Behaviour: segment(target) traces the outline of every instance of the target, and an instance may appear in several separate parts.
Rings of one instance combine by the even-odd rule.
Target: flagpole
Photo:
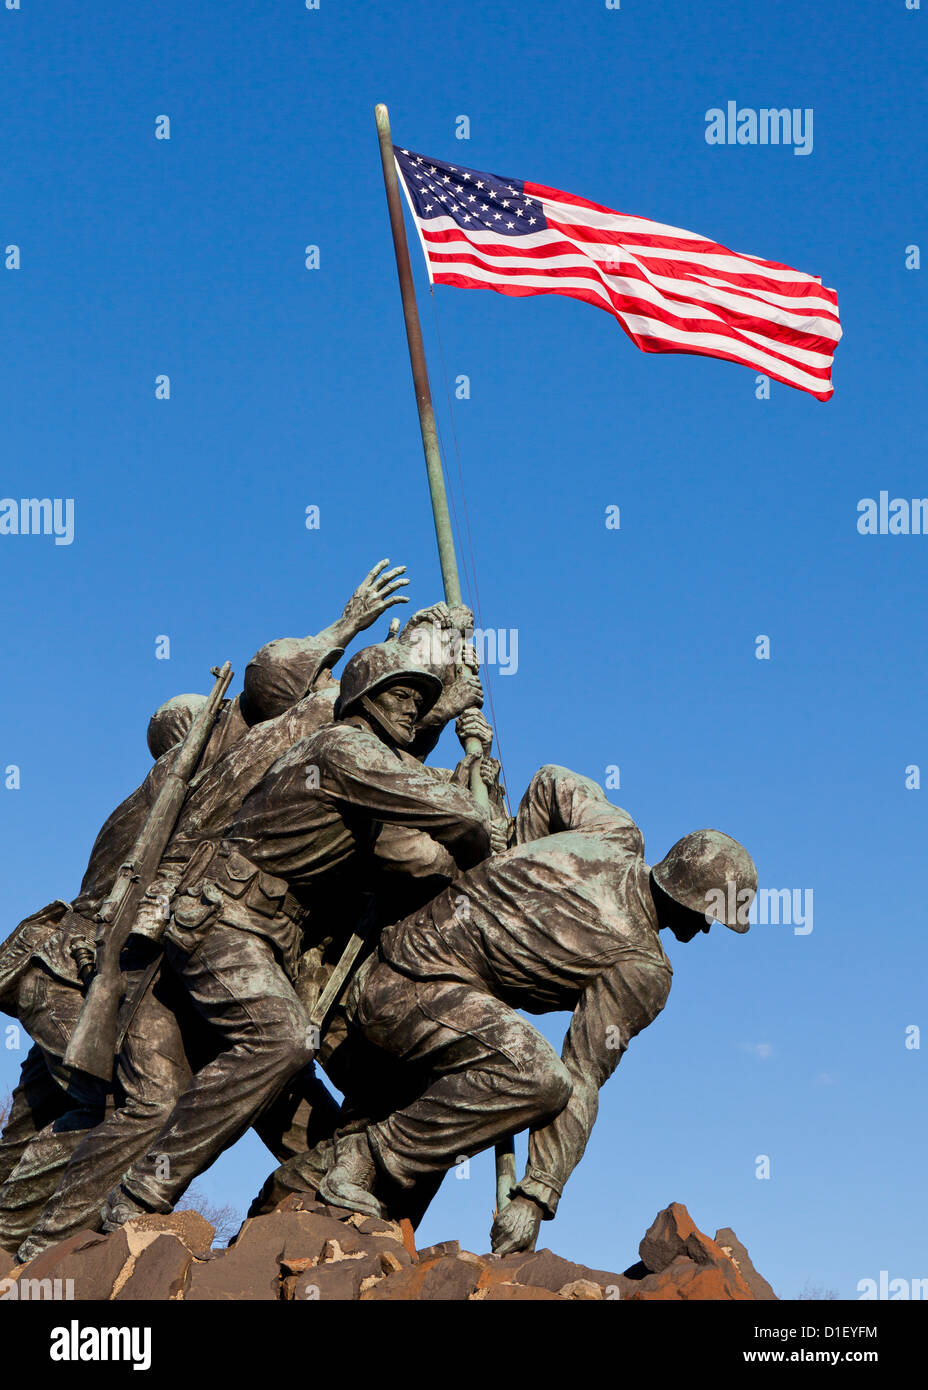
[[[462,604],[460,581],[420,322],[410,261],[387,106],[378,103],[375,113],[389,216],[400,287],[410,361],[418,410],[445,600],[451,607]],[[512,1139],[496,1146],[497,1209],[501,1210],[509,1202],[516,1179],[514,1147]],[[476,764],[471,782],[472,793],[480,804],[489,806],[489,795]],[[464,750],[469,754],[482,751],[479,739],[467,739]]]

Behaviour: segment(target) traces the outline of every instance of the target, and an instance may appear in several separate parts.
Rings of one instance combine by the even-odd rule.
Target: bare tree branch
[[[218,1205],[212,1202],[208,1195],[196,1184],[188,1189],[179,1203],[179,1209],[197,1211],[215,1228],[215,1245],[226,1246],[239,1229],[243,1220],[242,1214],[230,1205]]]

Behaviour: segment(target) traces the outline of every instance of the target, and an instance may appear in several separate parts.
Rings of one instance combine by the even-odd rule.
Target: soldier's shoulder
[[[334,721],[309,736],[308,740],[321,746],[350,746],[362,739],[373,737],[368,732],[354,725],[339,721]]]
[[[306,756],[311,762],[326,759],[339,760],[344,757],[355,758],[362,756],[369,758],[378,750],[382,752],[383,746],[377,738],[367,730],[348,723],[333,722],[308,735],[292,748],[283,761],[298,761]]]

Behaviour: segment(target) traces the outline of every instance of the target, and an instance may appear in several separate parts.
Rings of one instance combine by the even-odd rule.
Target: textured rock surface
[[[722,1228],[716,1232],[715,1241],[735,1265],[742,1277],[751,1289],[755,1300],[762,1301],[776,1300],[777,1297],[769,1283],[757,1272],[744,1245],[740,1242],[731,1228]]]
[[[0,1257],[0,1278],[72,1281],[74,1300],[253,1301],[666,1301],[774,1299],[776,1295],[756,1270],[734,1231],[724,1227],[713,1240],[695,1226],[685,1207],[675,1202],[659,1214],[639,1245],[640,1261],[622,1274],[588,1268],[567,1260],[548,1249],[502,1257],[463,1252],[456,1240],[443,1241],[416,1252],[410,1224],[377,1220],[321,1204],[308,1194],[288,1196],[273,1212],[246,1221],[229,1249],[211,1250],[212,1227],[196,1212],[144,1217],[107,1236],[82,1231],[24,1267],[7,1270],[8,1260]]]

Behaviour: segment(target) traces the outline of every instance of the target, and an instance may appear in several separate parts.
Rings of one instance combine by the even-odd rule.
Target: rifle
[[[111,1082],[117,1045],[118,1015],[124,989],[120,958],[131,934],[140,903],[154,877],[177,822],[193,774],[209,738],[222,701],[233,675],[229,662],[210,669],[216,680],[210,696],[195,716],[189,730],[177,750],[168,773],[134,845],[129,859],[121,865],[112,888],[94,920],[98,923],[96,965],[77,1023],[64,1053],[65,1066]]]

